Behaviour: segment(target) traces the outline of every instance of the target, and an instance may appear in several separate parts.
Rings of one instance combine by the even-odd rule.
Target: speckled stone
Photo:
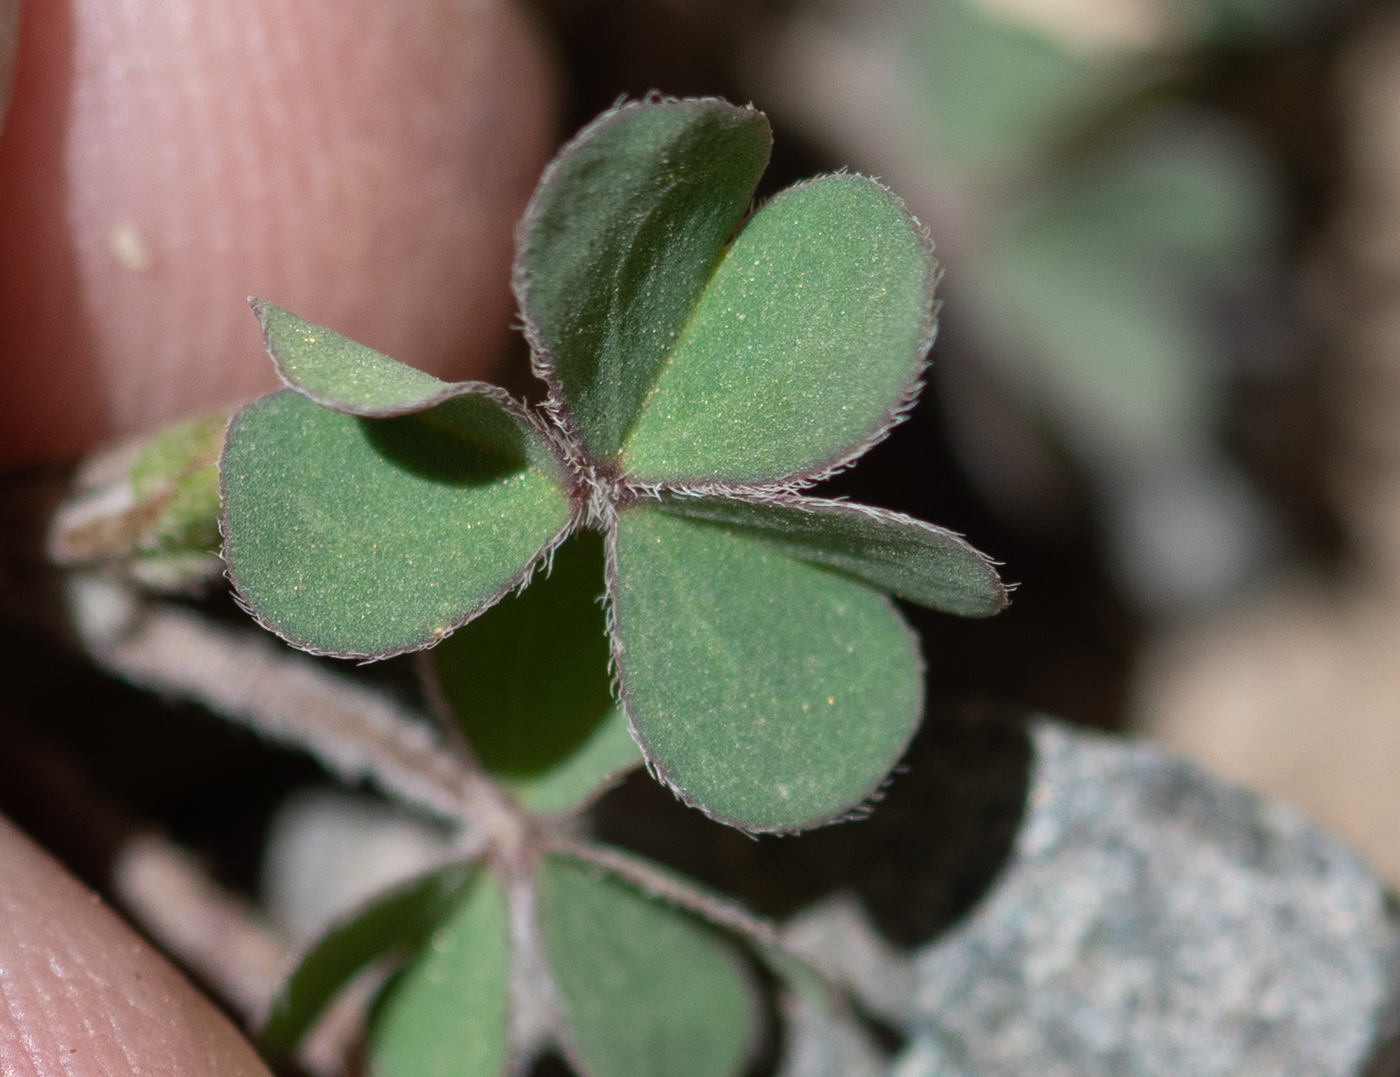
[[[1365,863],[1344,844],[1285,807],[1245,793],[1146,743],[1088,734],[1046,722],[1034,727],[1035,760],[1025,819],[1001,878],[962,924],[919,953],[911,1045],[896,1068],[897,1077],[1099,1077],[1361,1077],[1381,1041],[1393,1033],[1400,965],[1400,924],[1394,903]]]

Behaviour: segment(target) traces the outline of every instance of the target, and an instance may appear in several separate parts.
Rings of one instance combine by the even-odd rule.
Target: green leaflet
[[[780,193],[749,220],[720,263],[622,448],[626,474],[641,482],[778,482],[818,475],[857,455],[892,424],[915,391],[934,329],[932,298],[937,272],[927,238],[899,200],[873,180],[841,174],[815,180]]]
[[[379,1077],[503,1077],[508,1067],[510,953],[507,908],[501,884],[491,871],[479,871],[454,912],[444,921],[411,964],[391,983],[374,1017],[369,1037],[370,1071]]]
[[[537,871],[538,909],[546,953],[558,989],[571,1046],[590,1077],[729,1077],[741,1073],[755,1039],[757,1002],[751,983],[732,948],[715,933],[684,912],[639,892],[628,883],[572,860],[549,855]]]
[[[349,657],[382,657],[432,644],[524,581],[537,557],[568,528],[571,511],[566,492],[528,459],[549,457],[529,427],[487,396],[462,396],[418,415],[392,419],[361,419],[329,411],[286,390],[251,403],[231,422],[221,466],[224,503],[225,555],[240,596],[263,623],[300,648]]]
[[[1034,344],[1019,351],[1021,375],[1097,457],[1114,457],[1134,446],[1146,459],[1165,455],[1180,444],[1196,445],[1213,423],[1219,403],[1207,329],[1189,306],[1164,297],[1172,286],[1154,270],[1123,263],[1086,262],[1082,244],[1070,234],[1026,234],[1011,235],[991,253],[982,282],[1008,317],[1003,326],[1022,341],[1027,327],[1035,326]]]
[[[922,665],[915,638],[887,598],[860,584],[761,544],[639,504],[619,514],[612,585],[617,637],[617,660],[623,701],[652,769],[687,800],[720,820],[753,831],[795,830],[834,820],[874,792],[899,757],[918,723],[923,704]]]
[[[576,136],[547,169],[527,210],[520,235],[515,287],[539,368],[565,406],[571,423],[594,459],[613,457],[690,315],[726,241],[742,219],[767,160],[772,134],[762,113],[715,100],[633,102],[605,113]]]
[[[432,657],[439,683],[478,759],[489,772],[513,785],[521,782],[520,795],[560,808],[581,799],[641,758],[628,736],[625,744],[615,736],[617,720],[603,729],[614,711],[610,690],[609,649],[601,600],[604,588],[602,540],[596,532],[581,532],[558,549],[547,577],[542,572],[522,594],[505,599],[489,616],[467,625],[434,650]]]
[[[135,546],[142,551],[212,551],[218,548],[219,495],[217,461],[229,415],[218,413],[190,419],[161,432],[144,448],[131,470],[130,477],[137,514],[159,508],[159,514],[150,520]]]
[[[143,566],[213,553],[219,548],[219,488],[217,464],[229,416],[226,411],[183,420],[138,443],[117,446],[90,459],[75,478],[73,492],[51,521],[48,545],[49,554],[58,564],[77,564],[137,558]]]
[[[1040,197],[1003,222],[1003,231],[1074,238],[1087,256],[1100,260],[1146,262],[1162,273],[1182,272],[1209,282],[1254,268],[1273,244],[1278,214],[1276,180],[1254,146],[1241,141],[1233,128],[1194,117],[1160,118],[1157,129],[1128,138],[1086,167],[1077,168],[1043,191]]]
[[[1024,357],[1020,374],[1071,426],[1092,453],[1118,459],[1131,449],[1150,459],[1201,443],[1217,422],[1221,399],[1214,333],[1200,315],[1201,289],[1217,286],[1257,262],[1267,242],[1271,186],[1258,161],[1225,135],[1198,124],[1164,132],[1156,140],[1140,139],[1091,169],[1081,170],[1001,222],[988,254],[975,271],[974,283],[985,295],[995,297],[995,324],[1006,336],[1008,353]]]
[[[549,771],[536,778],[507,782],[508,786],[523,806],[534,813],[548,815],[580,810],[615,781],[642,763],[643,759],[623,711],[612,705],[574,752]]]
[[[397,887],[377,898],[349,918],[328,930],[303,956],[274,999],[258,1040],[264,1049],[276,1055],[290,1054],[340,991],[372,961],[398,948],[409,949],[419,946],[445,916],[461,893],[472,869],[466,865],[455,865]]]
[[[971,0],[936,2],[915,5],[909,55],[919,115],[931,144],[926,155],[941,166],[1001,178],[1018,158],[1040,152],[1104,106],[1115,95],[1131,88],[1132,68],[1121,61],[1069,52],[1038,30],[998,17]]]
[[[467,625],[434,650],[432,659],[442,691],[481,764],[495,776],[521,779],[537,777],[576,751],[612,704],[605,619],[601,601],[604,586],[601,536],[581,531],[557,550],[547,576],[542,570],[523,593],[507,598],[488,617]]]
[[[1007,604],[1007,594],[992,563],[963,539],[949,531],[898,513],[846,502],[791,496],[774,501],[754,502],[728,498],[666,497],[657,505],[663,512],[715,524],[800,559],[840,570],[906,600],[956,615],[980,617],[995,614]]]
[[[447,383],[323,327],[310,323],[267,301],[255,298],[249,300],[262,326],[267,348],[280,377],[288,386],[322,406],[345,413],[370,417],[390,417],[424,410],[468,390],[484,387],[479,383]]]

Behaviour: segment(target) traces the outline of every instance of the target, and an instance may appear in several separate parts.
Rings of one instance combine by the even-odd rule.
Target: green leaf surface
[[[56,563],[68,565],[129,559],[126,567],[172,558],[189,560],[216,553],[219,547],[219,486],[217,464],[229,415],[226,411],[183,420],[143,440],[125,443],[90,457],[72,481],[70,495],[51,517],[47,553]]]
[[[430,645],[522,583],[542,551],[562,536],[572,513],[566,492],[541,468],[552,460],[529,426],[488,396],[463,395],[424,413],[395,419],[362,419],[329,411],[288,390],[249,404],[231,423],[221,464],[224,505],[225,556],[239,594],[262,623],[303,649],[350,657],[380,657]]]
[[[595,459],[614,456],[694,307],[723,247],[744,215],[768,157],[772,136],[765,116],[750,108],[737,108],[719,100],[650,100],[622,105],[600,116],[566,146],[544,174],[523,220],[515,273],[516,291],[540,369],[566,407],[570,423]]]
[[[1158,275],[1135,266],[1082,263],[1078,244],[1061,245],[1055,237],[1020,236],[996,252],[1000,259],[985,280],[995,283],[996,308],[1010,316],[1001,325],[1003,332],[1018,328],[1015,372],[1036,398],[1071,431],[1078,448],[1094,460],[1130,463],[1136,454],[1142,461],[1173,455],[1205,442],[1223,404],[1217,388],[1209,330]]]
[[[1083,253],[1097,260],[1144,262],[1162,273],[1183,272],[1215,279],[1255,267],[1273,246],[1279,214],[1277,185],[1267,158],[1231,125],[1189,112],[1156,114],[1149,128],[1123,140],[1104,155],[1047,186],[1033,202],[1001,221],[1001,234],[1027,233],[1081,243]]]
[[[280,377],[291,388],[324,407],[344,413],[368,417],[391,417],[422,411],[462,393],[482,389],[482,383],[447,383],[321,326],[309,322],[265,300],[251,298],[250,302],[263,328],[267,349]]]
[[[1122,462],[1128,452],[1148,461],[1205,443],[1225,404],[1218,375],[1222,364],[1215,329],[1202,315],[1208,293],[1260,265],[1276,220],[1272,187],[1258,159],[1229,134],[1183,118],[1179,125],[1164,123],[1154,138],[1136,139],[1091,168],[1083,169],[1000,221],[985,259],[972,268],[968,281],[983,298],[984,321],[1003,337],[1003,352],[1020,358],[1015,368],[1030,393],[1049,404],[1092,454]]]
[[[992,563],[957,534],[905,515],[849,502],[790,496],[764,503],[717,497],[664,497],[656,506],[667,513],[709,523],[809,562],[836,569],[909,601],[955,615],[978,617],[993,615],[1007,604],[1007,594]]]
[[[139,511],[160,509],[135,542],[138,550],[163,552],[214,551],[219,547],[218,521],[220,504],[217,463],[229,417],[225,412],[188,419],[160,433],[144,448],[131,469],[132,495]]]
[[[303,956],[274,999],[258,1040],[265,1050],[278,1055],[290,1054],[341,990],[370,963],[394,950],[415,948],[427,938],[460,896],[472,868],[459,864],[409,882],[383,894],[345,920],[329,929]]]
[[[465,626],[433,651],[432,658],[441,689],[479,760],[491,774],[507,779],[537,779],[581,750],[612,705],[605,617],[601,602],[604,589],[604,559],[600,534],[582,531],[558,549],[547,577],[542,572],[523,593],[507,598],[487,616]]]
[[[378,1077],[502,1077],[508,1066],[510,952],[507,908],[501,884],[490,870],[478,873],[453,913],[437,929],[415,959],[389,987],[374,1015],[369,1037],[370,1071]]]
[[[622,700],[654,772],[689,802],[722,821],[753,831],[795,830],[834,820],[874,792],[903,751],[920,718],[923,699],[922,663],[914,636],[886,597],[843,576],[786,555],[767,545],[639,504],[619,514],[612,586]]]
[[[731,946],[712,930],[687,914],[598,869],[552,855],[543,860],[537,872],[539,914],[547,958],[558,990],[573,1049],[590,1077],[728,1077],[742,1072],[755,1038],[757,1001],[751,982]]]
[[[533,779],[506,781],[506,785],[526,809],[541,815],[560,814],[583,808],[610,785],[643,762],[640,750],[631,733],[625,713],[618,706],[611,706],[575,750],[550,770]]]
[[[930,243],[900,201],[878,183],[860,176],[836,174],[779,193],[748,221],[716,270],[623,447],[622,460],[628,476],[643,483],[768,482],[821,475],[858,454],[891,425],[915,393],[934,329],[933,292],[937,274]]]
[[[1047,35],[1013,18],[1001,18],[974,0],[945,0],[915,4],[908,42],[910,82],[931,147],[930,160],[939,167],[1002,179],[1007,167],[1028,155],[1038,154],[1087,120],[1098,116],[1111,100],[1131,89],[1137,69],[1115,57],[1068,51]]]

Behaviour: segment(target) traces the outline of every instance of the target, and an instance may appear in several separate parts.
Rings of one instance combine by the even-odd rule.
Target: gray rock
[[[1400,944],[1395,908],[1378,879],[1346,845],[1282,806],[1240,791],[1145,743],[1109,738],[1042,722],[1033,729],[1036,757],[1024,822],[998,882],[967,919],[916,957],[918,990],[907,1026],[913,1042],[895,1071],[902,1077],[936,1073],[941,1077],[1262,1077],[1359,1077],[1394,1019]]]

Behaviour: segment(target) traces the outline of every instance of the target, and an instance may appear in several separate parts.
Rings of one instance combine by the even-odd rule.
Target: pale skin
[[[168,0],[26,0],[15,54],[12,95],[0,149],[0,468],[70,460],[108,438],[150,429],[184,414],[249,398],[276,385],[244,297],[255,293],[445,377],[489,377],[500,360],[512,310],[508,287],[512,227],[555,143],[555,86],[542,36],[507,0],[248,0],[235,6]],[[115,915],[14,828],[0,820],[0,1072],[9,1077],[123,1077],[127,1074],[265,1075],[267,1071],[235,1028]],[[7,64],[6,29],[15,0],[0,0],[0,75]]]

